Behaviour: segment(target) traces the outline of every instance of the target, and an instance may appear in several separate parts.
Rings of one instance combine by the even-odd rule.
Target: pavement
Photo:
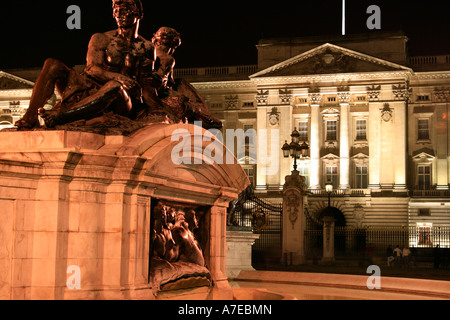
[[[402,277],[396,277],[393,272],[388,276],[382,274],[379,278],[378,284],[371,280],[372,274],[355,275],[349,270],[342,274],[333,273],[338,270],[329,266],[322,268],[317,268],[313,271],[295,271],[291,270],[277,271],[243,271],[234,279],[230,283],[233,288],[248,289],[262,289],[291,297],[300,300],[450,300],[450,282],[446,280],[423,278],[412,278],[401,272]],[[421,276],[422,272],[413,275]]]
[[[335,265],[327,265],[313,264],[310,260],[307,264],[299,266],[289,266],[278,264],[268,264],[261,266],[255,266],[255,270],[276,271],[284,271],[310,273],[340,274],[357,275],[368,275],[367,269],[369,265],[376,265],[380,267],[381,275],[385,277],[392,277],[437,280],[450,281],[450,267],[444,268],[445,267],[434,268],[432,263],[417,263],[415,267],[389,266],[378,260],[370,264],[366,263],[361,266],[357,261],[337,260]]]

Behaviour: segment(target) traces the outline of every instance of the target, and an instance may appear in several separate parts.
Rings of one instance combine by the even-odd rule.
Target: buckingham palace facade
[[[272,160],[277,157],[278,170],[270,170],[271,163],[260,157],[253,159],[249,153],[239,159],[250,179],[258,196],[275,203],[280,202],[282,186],[293,168],[293,160],[284,158],[281,148],[295,128],[299,133],[301,142],[308,143],[309,150],[306,156],[297,161],[298,171],[305,177],[309,192],[307,207],[310,215],[317,215],[328,203],[324,189],[326,181],[332,181],[335,191],[331,200],[332,206],[341,210],[345,226],[417,226],[425,228],[440,226],[450,227],[450,54],[433,56],[409,57],[407,47],[407,37],[400,32],[344,36],[276,39],[263,39],[258,42],[258,65],[177,69],[175,76],[190,81],[206,101],[211,112],[225,123],[223,130],[231,129],[254,130],[258,133],[267,132],[267,139],[246,140],[247,147],[264,148]],[[33,83],[20,77],[20,73],[13,74],[2,72],[0,76],[0,84],[7,82],[0,89],[0,126],[17,121],[26,108]],[[271,148],[272,130],[277,130],[277,150]]]

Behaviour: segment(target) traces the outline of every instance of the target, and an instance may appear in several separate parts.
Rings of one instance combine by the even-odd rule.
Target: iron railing
[[[365,228],[343,227],[335,227],[335,253],[337,257],[342,256],[349,256],[356,255],[361,252],[373,251],[374,254],[380,255],[384,255],[389,247],[393,250],[397,245],[401,248],[431,249],[435,248],[450,249],[450,227],[441,227],[437,226],[429,227],[406,226],[404,227],[369,227]],[[305,249],[307,256],[312,256],[322,250],[323,238],[323,232],[320,228],[319,230],[305,230]]]

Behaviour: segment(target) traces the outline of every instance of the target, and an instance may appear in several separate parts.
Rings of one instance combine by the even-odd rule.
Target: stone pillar
[[[380,130],[381,124],[380,115],[380,111],[381,103],[371,102],[369,104],[369,128],[368,126],[369,135],[368,139],[369,143],[369,188],[374,189],[380,189],[380,151],[381,153],[380,144]]]
[[[440,190],[448,190],[450,181],[449,176],[450,169],[449,164],[449,143],[450,139],[449,132],[449,119],[448,106],[444,105],[437,105],[435,110],[436,116],[436,159],[436,184],[437,184],[436,188]],[[444,90],[440,90],[442,97],[440,101],[448,101],[449,95],[447,90],[446,95]]]
[[[304,235],[306,220],[304,213],[303,197],[306,189],[305,180],[304,176],[300,176],[298,171],[293,171],[291,175],[287,176],[283,191],[283,203],[282,250],[282,263],[289,265],[300,265],[305,263],[304,242]]]
[[[325,216],[323,219],[323,255],[321,263],[325,265],[331,265],[335,264],[334,245],[334,234],[335,222],[335,218],[331,216]]]
[[[348,105],[349,97],[349,93],[340,93],[339,98],[341,102],[340,131],[340,182],[339,189],[350,189],[350,177],[349,173],[350,167],[350,155],[349,132],[349,103]]]
[[[259,235],[252,233],[251,228],[249,231],[241,230],[237,227],[227,226],[226,257],[226,276],[229,278],[236,278],[241,271],[254,271],[254,268],[252,266],[252,247],[256,240],[259,239]]]
[[[214,284],[214,286],[208,298],[215,300],[228,300],[233,298],[233,294],[232,289],[228,282],[228,279],[226,275],[226,237],[227,215],[226,208],[221,206],[213,206],[210,211],[210,222],[209,220],[210,229],[209,250],[209,254],[205,254],[206,262],[209,267]]]
[[[406,172],[407,150],[407,134],[406,136],[407,128],[407,102],[403,102],[401,103],[397,103],[395,107],[396,110],[394,122],[394,151],[393,156],[395,160],[394,165],[394,189],[406,189]]]
[[[310,185],[310,189],[320,189],[320,106],[317,104],[311,104],[311,143],[310,150],[311,162]]]

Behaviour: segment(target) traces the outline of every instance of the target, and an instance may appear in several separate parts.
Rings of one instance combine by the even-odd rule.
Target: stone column
[[[340,104],[341,108],[340,125],[340,182],[339,189],[350,189],[350,176],[349,172],[350,168],[350,154],[349,131],[349,104],[350,96],[349,92],[340,92],[339,95]]]
[[[434,93],[436,102],[441,103],[436,106],[435,112],[436,116],[436,150],[437,148],[436,157],[436,179],[437,189],[442,190],[448,190],[450,179],[449,180],[450,171],[449,160],[450,162],[449,153],[450,147],[449,143],[450,139],[449,130],[449,122],[450,117],[448,104],[450,93],[448,88],[443,88],[439,89],[435,89]]]
[[[310,154],[311,160],[310,183],[310,189],[320,189],[320,105],[319,105],[321,94],[314,94],[309,96],[312,102],[311,107],[311,139]]]
[[[331,216],[325,216],[323,219],[323,255],[321,263],[325,265],[331,265],[335,264],[334,245],[334,234],[335,222],[335,218]]]
[[[303,198],[306,188],[304,176],[300,176],[298,171],[293,171],[291,175],[287,176],[283,191],[283,224],[282,228],[283,232],[282,247],[282,263],[289,265],[300,265],[305,263],[304,242],[304,235],[306,220],[304,213]]]
[[[210,219],[209,223],[210,227],[209,254],[205,254],[206,262],[209,267],[214,284],[214,287],[210,294],[209,298],[215,300],[225,300],[232,299],[233,295],[231,286],[229,284],[226,274],[226,232],[227,219],[226,212],[226,208],[221,206],[216,205],[211,208],[210,213]]]
[[[371,102],[369,104],[369,128],[368,126],[369,135],[368,139],[369,143],[369,188],[374,189],[380,189],[380,129],[381,125],[380,112],[381,103]]]
[[[395,105],[396,113],[395,111],[394,128],[394,136],[393,134],[394,142],[394,148],[395,152],[393,153],[394,163],[394,189],[406,189],[406,172],[407,150],[407,138],[406,134],[407,128],[407,119],[406,115],[407,111],[407,102],[402,102]]]

